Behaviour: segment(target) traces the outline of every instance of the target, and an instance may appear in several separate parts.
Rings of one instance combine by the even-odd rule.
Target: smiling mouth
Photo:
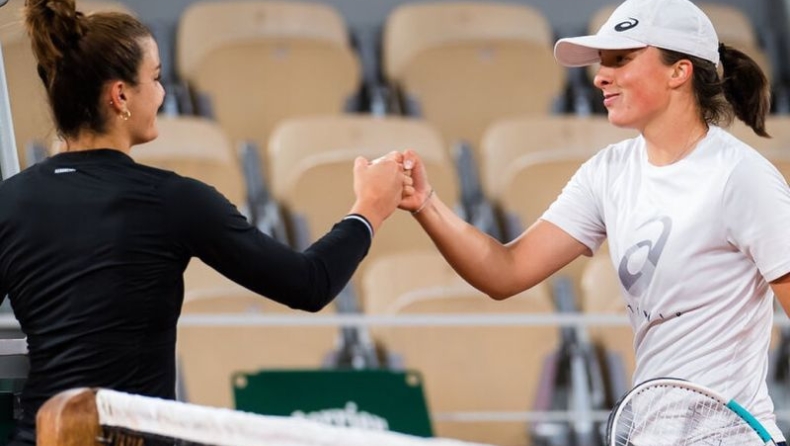
[[[615,98],[619,96],[619,94],[611,93],[613,94],[604,94],[603,97],[603,102],[605,106],[606,106],[612,103]]]

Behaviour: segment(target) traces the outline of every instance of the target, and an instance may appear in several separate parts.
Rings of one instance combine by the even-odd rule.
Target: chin
[[[611,112],[609,112],[607,116],[609,122],[613,125],[617,127],[624,128],[634,128],[633,123],[629,121],[617,116],[618,115]]]
[[[150,132],[146,134],[141,136],[135,143],[134,145],[138,145],[147,143],[154,140],[155,139],[160,135],[158,135],[158,131],[159,130],[155,129]]]

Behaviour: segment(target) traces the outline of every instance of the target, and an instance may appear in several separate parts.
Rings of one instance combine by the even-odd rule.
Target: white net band
[[[310,446],[367,446],[371,445],[396,446],[471,446],[474,444],[447,439],[428,439],[391,432],[377,431],[332,426],[304,419],[253,414],[225,409],[205,407],[179,402],[128,394],[109,390],[99,390],[96,395],[96,404],[99,416],[99,424],[103,426],[188,441],[199,444],[209,444],[219,446]]]

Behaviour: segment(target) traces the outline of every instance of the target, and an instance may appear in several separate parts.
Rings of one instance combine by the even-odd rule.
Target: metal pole
[[[1,179],[5,179],[19,172],[20,168],[16,146],[14,132],[9,100],[2,48],[0,44],[0,169]],[[7,0],[0,0],[0,7],[4,6]]]

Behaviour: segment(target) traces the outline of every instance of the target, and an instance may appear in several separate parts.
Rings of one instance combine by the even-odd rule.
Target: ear
[[[120,81],[114,81],[109,84],[107,94],[105,97],[108,98],[108,102],[111,111],[115,114],[120,114],[127,110],[127,88],[124,82]]]
[[[670,87],[677,88],[692,80],[694,67],[691,61],[687,59],[681,59],[671,66],[672,71],[670,76],[669,83]]]

